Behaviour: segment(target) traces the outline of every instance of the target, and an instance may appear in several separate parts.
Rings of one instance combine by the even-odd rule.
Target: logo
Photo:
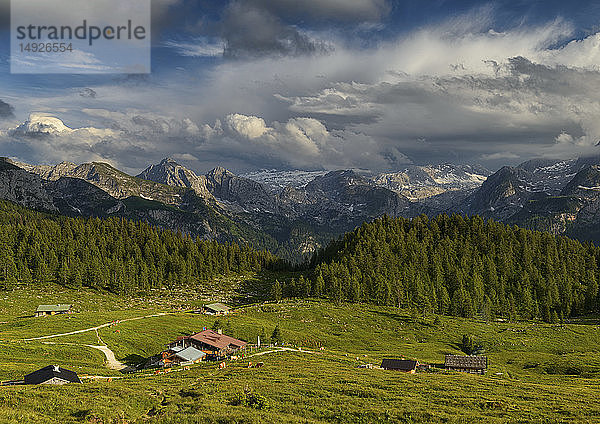
[[[150,24],[150,0],[11,0],[11,73],[57,73],[90,74],[122,73],[137,74],[150,72],[151,39]]]

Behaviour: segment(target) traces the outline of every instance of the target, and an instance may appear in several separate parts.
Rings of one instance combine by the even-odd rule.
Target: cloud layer
[[[176,155],[200,172],[220,164],[239,171],[260,168],[301,168],[310,169],[365,168],[390,171],[408,162],[423,163],[434,161],[479,162],[492,167],[536,157],[567,157],[596,152],[600,131],[600,34],[574,40],[572,24],[559,18],[541,25],[494,31],[494,9],[485,8],[366,47],[349,45],[332,33],[314,32],[295,26],[280,8],[286,2],[255,1],[231,3],[223,16],[222,45],[216,37],[169,45],[181,56],[182,66],[144,80],[123,79],[68,89],[6,98],[21,111],[37,111],[69,123],[70,131],[41,138],[14,130],[19,124],[4,128],[0,142],[7,153],[35,161],[106,159],[126,169],[138,169],[165,156]],[[379,20],[389,14],[387,1],[339,2],[332,0],[314,5],[322,18],[354,19],[354,23]],[[235,60],[217,59],[220,49]],[[207,45],[218,46],[211,50],[202,50]],[[211,62],[198,64],[208,56]],[[29,117],[18,116],[23,124]]]

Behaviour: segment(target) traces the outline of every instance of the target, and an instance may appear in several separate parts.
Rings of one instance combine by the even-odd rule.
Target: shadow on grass
[[[148,359],[138,354],[131,354],[129,355],[123,359],[123,363],[129,366],[136,366],[146,361]]]
[[[261,302],[265,300],[268,300],[273,278],[272,274],[268,272],[261,272],[255,277],[242,280],[239,284],[231,298],[232,303],[239,306]]]
[[[72,413],[71,416],[75,418],[83,419],[87,417],[92,413],[91,409],[86,409],[88,410],[79,410]]]

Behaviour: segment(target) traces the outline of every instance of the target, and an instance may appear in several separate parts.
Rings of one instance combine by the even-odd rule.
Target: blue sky
[[[10,75],[9,70],[9,37],[6,1],[0,5],[0,141],[2,154],[33,163],[103,160],[134,173],[167,155],[200,172],[221,164],[237,172],[265,168],[292,169],[349,169],[396,170],[407,164],[435,162],[480,163],[492,169],[536,157],[569,157],[596,153],[600,132],[597,116],[600,111],[600,5],[590,1],[478,1],[308,0],[301,2],[290,0],[157,0],[153,2],[152,74],[148,75]],[[66,128],[47,130],[48,118],[61,119]]]

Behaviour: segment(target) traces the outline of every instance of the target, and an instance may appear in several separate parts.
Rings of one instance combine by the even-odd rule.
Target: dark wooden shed
[[[465,372],[485,375],[488,365],[488,360],[486,356],[480,356],[472,355],[468,356],[462,355],[445,355],[445,366],[446,370]]]
[[[50,365],[29,374],[24,377],[24,384],[43,384],[60,385],[68,383],[81,383],[81,381],[76,373],[58,366]]]
[[[410,373],[415,373],[416,369],[419,364],[419,362],[415,360],[393,359],[384,359],[381,364],[381,368],[388,370],[393,370],[405,372]]]

